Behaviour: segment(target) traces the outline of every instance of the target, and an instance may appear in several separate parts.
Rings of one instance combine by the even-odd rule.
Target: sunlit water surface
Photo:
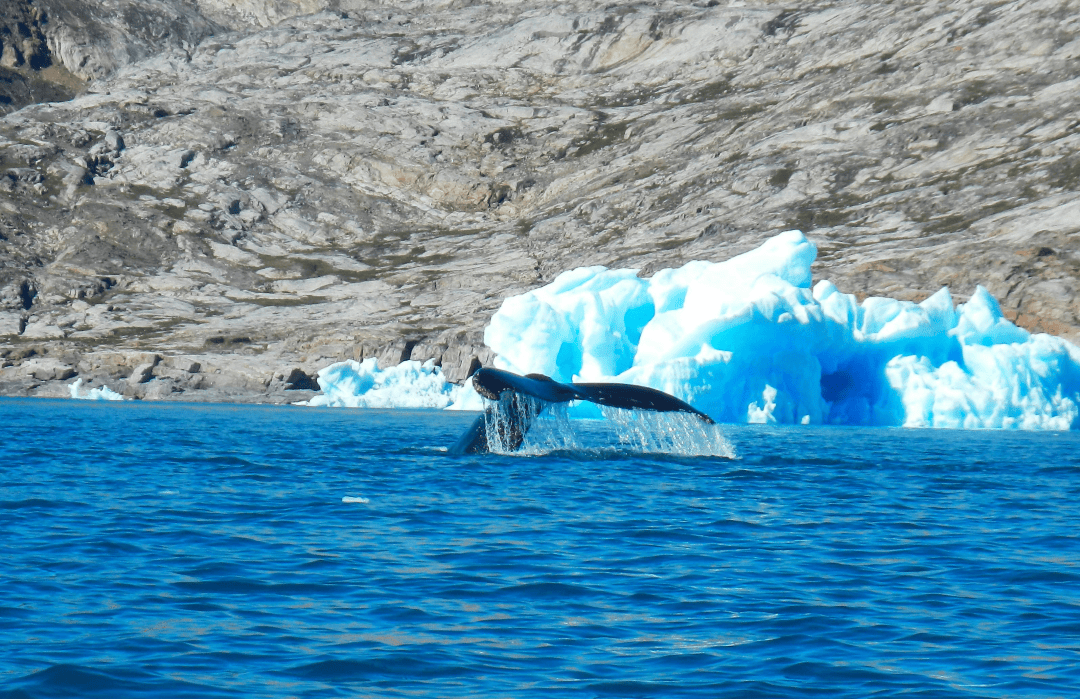
[[[4,697],[333,697],[375,696],[500,697],[602,696],[711,697],[1080,697],[1080,435],[817,428],[723,427],[737,458],[641,455],[617,445],[526,456],[448,456],[444,450],[474,417],[463,413],[109,403],[0,399],[4,436],[0,496],[0,690]]]

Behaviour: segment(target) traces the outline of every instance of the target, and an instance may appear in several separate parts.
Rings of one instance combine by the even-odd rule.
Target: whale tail
[[[520,447],[536,418],[551,404],[582,400],[609,407],[660,412],[683,412],[691,414],[708,424],[715,422],[705,414],[679,399],[656,389],[626,384],[608,383],[561,383],[541,374],[519,375],[499,369],[481,368],[472,377],[474,389],[492,403],[449,451],[454,454],[487,453],[495,447],[502,451],[515,451]]]

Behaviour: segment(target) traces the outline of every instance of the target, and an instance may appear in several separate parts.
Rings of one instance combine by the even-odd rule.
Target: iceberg
[[[545,287],[506,299],[485,330],[485,342],[496,354],[495,367],[520,374],[543,373],[560,382],[618,382],[651,387],[676,396],[722,423],[835,424],[957,428],[1080,429],[1080,349],[1060,337],[1026,332],[1005,318],[995,298],[980,286],[965,303],[955,305],[947,287],[919,303],[872,296],[860,303],[825,279],[814,284],[811,273],[817,247],[799,231],[787,231],[768,240],[757,249],[721,262],[695,261],[642,279],[635,270],[586,267],[565,272]],[[433,362],[408,361],[383,370],[371,359],[331,364],[317,374],[322,393],[305,404],[344,407],[483,409],[483,402],[469,383],[461,387],[448,383]],[[570,409],[570,415],[601,417],[596,407],[586,404]]]
[[[109,389],[108,387],[104,386],[88,389],[85,393],[81,393],[81,389],[83,382],[81,377],[74,382],[68,385],[70,396],[73,399],[119,401],[125,400],[122,395]]]
[[[817,247],[797,230],[774,236],[757,249],[721,262],[696,261],[641,279],[636,270],[587,267],[565,272],[545,287],[506,299],[485,330],[485,342],[496,354],[495,367],[520,374],[543,373],[558,381],[621,382],[652,387],[679,397],[720,422],[831,424],[966,428],[1080,429],[1080,349],[1063,339],[1045,334],[1031,334],[1007,320],[993,296],[980,286],[966,303],[955,306],[946,287],[919,303],[871,296],[860,303],[827,280],[812,284],[811,268]]]
[[[410,360],[386,369],[379,369],[376,358],[370,357],[361,362],[350,360],[329,365],[318,372],[317,379],[322,393],[301,404],[313,406],[379,408],[446,408],[452,405],[461,389],[445,380],[439,368],[430,360],[424,363]]]

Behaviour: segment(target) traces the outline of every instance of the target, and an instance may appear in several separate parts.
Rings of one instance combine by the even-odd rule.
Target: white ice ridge
[[[773,237],[757,249],[719,263],[697,261],[641,279],[634,270],[591,267],[565,272],[544,288],[506,299],[486,330],[485,343],[498,354],[495,366],[519,373],[541,372],[559,381],[611,381],[649,386],[674,394],[721,422],[820,423],[922,427],[1057,429],[1080,429],[1080,349],[1063,339],[1044,334],[1032,335],[1005,319],[996,300],[980,286],[966,303],[955,307],[946,287],[920,303],[870,297],[861,304],[826,280],[811,287],[811,267],[817,249],[800,231],[789,231]]]
[[[380,408],[445,408],[451,405],[460,389],[445,380],[440,369],[432,362],[405,361],[396,366],[380,370],[376,358],[372,357],[360,362],[350,360],[329,365],[318,372],[317,379],[322,392],[305,403],[314,406]]]
[[[69,389],[70,397],[74,399],[93,400],[122,401],[125,398],[120,394],[111,390],[105,386],[88,389],[86,393],[79,393],[83,382],[82,377],[68,385]]]

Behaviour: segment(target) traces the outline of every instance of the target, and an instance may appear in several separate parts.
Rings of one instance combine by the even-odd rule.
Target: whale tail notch
[[[485,453],[494,450],[508,452],[517,451],[536,418],[551,404],[582,400],[600,405],[624,409],[663,412],[682,412],[692,414],[707,424],[715,423],[709,416],[677,398],[656,389],[627,384],[609,383],[561,383],[539,373],[523,376],[499,369],[481,368],[472,375],[473,386],[481,396],[491,401],[483,413],[449,451],[453,454]]]

